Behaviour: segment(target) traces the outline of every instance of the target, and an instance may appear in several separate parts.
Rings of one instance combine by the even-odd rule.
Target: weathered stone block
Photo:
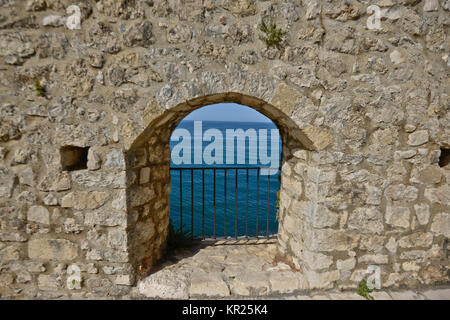
[[[386,212],[385,219],[386,223],[395,227],[408,228],[410,224],[410,209],[406,207],[397,207],[389,206],[386,208]]]
[[[441,186],[436,188],[434,188],[426,189],[424,194],[425,198],[429,200],[430,202],[445,205],[450,205],[450,186],[449,184],[445,184]]]
[[[362,233],[380,234],[383,232],[384,228],[382,221],[382,216],[381,212],[374,208],[356,208],[351,214],[349,218],[348,225],[349,229],[358,230]]]
[[[382,251],[383,251],[385,237],[383,236],[377,236],[372,234],[368,234],[366,235],[362,235],[361,237],[360,244],[359,248],[368,252],[373,252],[378,253]]]
[[[387,188],[386,187],[385,193],[386,197],[389,201],[406,202],[411,202],[417,199],[418,195],[418,189],[412,186],[406,186],[402,184],[398,184],[400,185],[392,185]]]
[[[309,127],[302,130],[302,131],[310,142],[311,142],[311,146],[316,150],[322,150],[332,144],[334,140],[333,135],[329,132],[323,129],[316,127]]]
[[[149,187],[137,186],[136,185],[129,193],[130,203],[130,207],[137,207],[145,204],[150,202],[155,196],[155,193],[153,189]]]
[[[93,148],[89,148],[88,152],[87,163],[87,168],[90,170],[96,170],[100,169],[101,165],[101,161],[102,161],[100,156]]]
[[[322,229],[308,228],[304,231],[305,235],[305,241],[304,243],[307,248],[312,251],[326,251],[324,252],[333,251],[344,251],[352,249],[356,247],[360,238],[360,235],[331,229]]]
[[[414,205],[414,207],[417,219],[420,225],[424,225],[428,224],[430,216],[430,212],[429,205],[425,203],[420,203],[422,204],[418,204]]]
[[[112,283],[109,279],[105,278],[102,278],[97,277],[93,278],[90,278],[86,280],[85,284],[89,292],[96,294],[104,295],[108,295],[111,293],[112,289]]]
[[[128,252],[121,249],[107,249],[105,250],[104,251],[104,258],[106,261],[113,262],[118,262],[122,263],[129,262],[129,256]]]
[[[150,168],[148,167],[143,167],[145,168],[141,168],[140,172],[139,183],[142,184],[148,183],[150,180]]]
[[[398,243],[400,247],[404,248],[421,247],[430,247],[433,241],[433,235],[430,233],[418,232],[416,232],[412,234],[401,238],[400,239]]]
[[[448,238],[450,237],[450,214],[446,213],[438,213],[433,219],[430,230],[435,233],[440,235],[441,234]]]
[[[112,210],[101,209],[94,211],[90,211],[85,214],[85,219],[84,223],[88,226],[98,225],[103,226],[121,226],[125,227],[127,222],[127,215],[123,212],[119,212]]]
[[[127,247],[127,234],[125,230],[117,229],[113,230],[108,231],[108,247],[112,248],[125,250]]]
[[[397,249],[398,244],[395,238],[393,237],[391,237],[386,244],[386,248],[389,252],[394,253],[398,250]]]
[[[15,277],[14,273],[10,272],[0,273],[0,288],[4,289],[5,288],[13,284]]]
[[[230,295],[230,291],[226,283],[222,278],[222,274],[218,272],[214,272],[210,273],[193,273],[190,280],[190,284],[188,292],[190,297],[196,296],[217,297],[225,297]]]
[[[304,214],[314,228],[318,228],[333,227],[338,221],[338,214],[329,210],[326,206],[304,201],[292,201],[291,212],[296,213],[299,218]]]
[[[161,270],[161,271],[154,273],[148,277],[138,283],[138,287],[139,293],[149,298],[176,299],[188,299],[188,289],[185,276],[179,273],[175,273],[168,270]]]
[[[342,260],[337,260],[336,265],[338,270],[345,270],[343,271],[353,270],[356,264],[356,259],[354,258],[348,258],[350,259]]]
[[[49,291],[56,291],[62,289],[62,280],[56,276],[54,275],[39,275],[38,278],[38,286],[40,290]]]
[[[28,210],[27,216],[27,220],[31,222],[34,222],[39,223],[45,225],[49,225],[50,223],[50,214],[46,207],[40,206],[31,206]]]
[[[411,177],[411,182],[416,183],[421,183],[426,185],[430,185],[437,184],[441,181],[442,177],[441,167],[440,169],[437,165],[429,165],[425,166],[415,167],[412,172]]]
[[[338,270],[332,270],[334,271],[329,271],[320,273],[312,271],[307,271],[305,272],[305,276],[309,284],[309,288],[312,289],[328,289],[333,287],[335,281],[339,280],[340,275]]]
[[[438,0],[425,0],[424,4],[423,9],[425,12],[438,11],[440,6]]]
[[[51,193],[48,193],[43,200],[44,204],[50,206],[56,206],[58,204],[58,200],[55,194]]]
[[[113,188],[126,188],[128,180],[124,171],[116,173],[108,173],[97,171],[80,170],[78,171],[74,171],[71,176],[73,181],[78,184],[85,187],[91,187],[104,188],[108,187]]]
[[[284,177],[283,180],[283,185],[285,189],[289,194],[291,198],[295,198],[297,199],[301,197],[303,193],[303,191],[302,182],[294,177]]]
[[[294,292],[300,289],[302,289],[299,285],[299,274],[294,272],[285,271],[283,272],[271,273],[269,276],[269,281],[271,288],[272,293],[286,294]]]
[[[68,240],[62,239],[36,239],[28,241],[28,255],[30,259],[57,260],[71,260],[75,259],[78,255],[78,246]]]
[[[303,253],[302,258],[301,260],[307,264],[310,269],[315,270],[327,269],[333,263],[333,259],[332,256],[324,255],[324,254],[312,252],[305,250]]]
[[[381,264],[387,264],[389,260],[388,255],[376,254],[374,255],[364,255],[358,258],[358,262],[361,263],[370,264],[374,264],[378,265]]]
[[[132,286],[134,283],[134,277],[130,275],[118,275],[115,280],[114,283],[117,285],[121,285]]]
[[[279,85],[271,102],[271,104],[278,108],[283,112],[288,115],[290,115],[295,107],[298,100],[299,100],[302,94],[283,83]]]
[[[8,246],[0,250],[0,260],[4,262],[12,261],[16,261],[24,257],[21,256],[23,256],[21,252],[18,247],[12,246]]]
[[[431,300],[450,300],[450,289],[432,289],[424,292],[423,291],[423,295],[427,298]]]
[[[124,170],[125,168],[125,161],[123,153],[121,150],[114,150],[107,154],[105,163],[104,164],[105,167],[113,169],[119,169]]]
[[[230,289],[232,294],[240,296],[261,295],[266,295],[270,292],[270,288],[269,283],[268,274],[258,274],[246,272],[238,275],[230,282]]]
[[[126,190],[118,190],[115,197],[113,197],[114,199],[111,203],[112,208],[113,208],[119,211],[126,211],[127,207]]]
[[[230,0],[225,2],[225,6],[224,7],[234,14],[236,15],[245,16],[254,15],[256,12],[256,7],[254,2],[250,0]]]
[[[7,242],[23,242],[27,241],[27,237],[24,235],[18,232],[0,232],[0,241]]]
[[[412,146],[419,146],[424,144],[428,142],[429,140],[429,138],[428,131],[424,130],[420,130],[410,134],[408,137],[408,144]]]
[[[39,188],[39,190],[48,192],[49,191],[62,191],[69,190],[71,187],[71,182],[70,177],[67,172],[58,173],[56,172],[52,172],[48,174],[40,181]]]
[[[15,175],[15,174],[6,168],[1,168],[0,166],[0,197],[5,197],[7,198],[11,197],[14,185]]]
[[[92,209],[96,209],[100,207],[105,203],[109,196],[108,193],[99,191],[90,191],[88,192],[73,192],[69,193],[61,199],[61,206],[67,208],[73,208],[77,210]]]

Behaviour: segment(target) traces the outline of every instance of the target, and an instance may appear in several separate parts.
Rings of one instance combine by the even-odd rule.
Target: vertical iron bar
[[[191,239],[195,238],[194,237],[194,190],[193,173],[193,168],[191,168]]]
[[[267,238],[269,238],[269,215],[270,197],[270,169],[268,169],[268,194],[267,211],[267,222],[266,220],[267,225],[266,234]]]
[[[183,232],[183,216],[182,211],[183,207],[182,202],[182,172],[181,167],[179,171],[180,173],[180,231]]]
[[[226,232],[226,223],[227,205],[227,191],[226,193],[227,187],[227,170],[225,167],[224,172],[224,235],[225,239],[227,235]]]
[[[235,239],[237,239],[237,199],[238,193],[237,195],[238,189],[238,181],[237,183],[238,177],[237,178],[238,173],[238,169],[235,169]]]
[[[204,240],[205,238],[205,208],[204,204],[205,192],[205,181],[204,176],[205,170],[206,169],[202,168],[202,235]]]
[[[256,211],[256,238],[259,238],[259,212],[260,184],[261,168],[239,167],[227,168],[221,167],[223,168],[213,168],[214,178],[214,210],[213,235],[214,239],[217,239],[216,228],[216,179],[217,181],[216,174],[217,169],[224,170],[224,237],[227,238],[227,176],[228,170],[235,170],[235,176],[235,233],[234,237],[238,240],[238,192],[240,192],[238,185],[238,178],[239,170],[246,169],[246,192],[245,237],[250,238],[249,229],[249,182],[250,170],[257,170]],[[191,238],[194,238],[195,226],[194,227],[195,221],[194,215],[195,211],[194,198],[194,170],[197,168],[170,168],[180,172],[180,184],[179,188],[180,196],[180,230],[182,233],[184,228],[183,221],[183,171],[190,170],[191,174]],[[266,237],[270,238],[270,220],[271,179],[270,175],[273,168],[264,168],[267,172],[267,202],[266,225]],[[202,238],[206,240],[205,217],[205,171],[210,168],[202,168]],[[263,232],[262,233],[262,237],[264,237]]]
[[[247,167],[246,172],[246,236],[248,239],[248,196],[249,178],[249,170]]]
[[[259,229],[258,223],[259,209],[259,188],[260,172],[260,168],[257,168],[257,196],[256,213],[256,237],[258,237]]]

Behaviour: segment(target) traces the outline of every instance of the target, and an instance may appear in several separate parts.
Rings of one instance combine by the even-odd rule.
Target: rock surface
[[[301,290],[351,290],[367,277],[368,265],[380,265],[384,289],[410,288],[404,296],[414,298],[413,287],[449,284],[448,240],[450,233],[450,176],[447,156],[450,143],[449,91],[450,65],[448,39],[450,1],[378,1],[382,16],[379,31],[368,28],[370,1],[255,1],[251,0],[185,1],[102,0],[73,1],[80,9],[80,29],[68,28],[67,0],[5,1],[0,2],[0,298],[17,299],[42,298],[123,298],[138,290],[134,285],[162,259],[168,232],[170,209],[170,135],[181,120],[196,108],[215,103],[234,102],[249,106],[270,118],[277,125],[283,143],[278,210],[277,265],[265,262],[271,251],[249,249],[241,256],[231,254],[232,248],[204,257],[197,279],[187,270],[164,276],[174,287],[154,277],[141,286],[144,293],[156,297],[200,297],[211,290],[216,295],[288,295],[311,298]],[[279,42],[268,46],[263,38],[270,36],[258,27],[263,20],[270,25],[270,18],[283,33]],[[81,289],[67,289],[68,268],[72,263],[82,269]],[[66,162],[66,150],[80,150],[69,167]],[[322,292],[312,298],[337,297]],[[229,265],[223,270],[216,267],[225,259]]]

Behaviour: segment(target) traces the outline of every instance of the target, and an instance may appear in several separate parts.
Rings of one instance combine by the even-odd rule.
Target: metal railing
[[[260,238],[259,231],[259,213],[260,207],[259,205],[260,199],[259,195],[261,170],[265,170],[268,172],[267,177],[267,194],[266,225],[266,232],[264,237],[269,238],[275,235],[269,233],[270,194],[270,172],[279,170],[279,168],[243,167],[183,167],[175,168],[171,167],[170,171],[179,171],[179,190],[180,202],[179,200],[180,229],[183,233],[183,172],[190,171],[191,192],[190,197],[191,238],[194,239],[194,216],[196,213],[194,209],[194,171],[201,171],[201,187],[202,191],[201,204],[201,215],[202,234],[201,239],[228,239],[233,237],[227,236],[227,174],[230,170],[235,172],[235,176],[234,223],[234,238],[238,240],[238,171],[245,170],[246,174],[246,199],[245,222],[245,239]],[[223,169],[224,175],[224,229],[223,237],[216,234],[216,172]],[[205,171],[212,170],[213,172],[213,231],[211,235],[205,234]],[[256,219],[255,223],[256,227],[256,236],[249,236],[249,171],[256,170]]]

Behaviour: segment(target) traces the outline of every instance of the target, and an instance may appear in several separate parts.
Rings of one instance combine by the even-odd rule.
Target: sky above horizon
[[[242,105],[235,103],[219,103],[205,106],[194,111],[188,115],[182,120],[194,120],[215,121],[256,122],[272,122],[270,119],[254,109],[247,106]]]

